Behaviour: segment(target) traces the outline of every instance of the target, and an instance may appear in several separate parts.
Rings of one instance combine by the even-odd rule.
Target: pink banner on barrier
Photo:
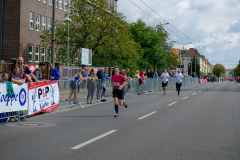
[[[207,83],[207,79],[200,79],[200,83],[202,84],[203,83]]]

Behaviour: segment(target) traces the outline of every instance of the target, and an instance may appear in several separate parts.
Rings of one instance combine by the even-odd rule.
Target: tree
[[[191,60],[191,63],[188,64],[188,73],[191,73],[191,67],[192,69],[192,74],[194,72],[197,74],[195,75],[200,75],[200,65],[197,57],[194,55]],[[195,60],[196,62],[196,71],[195,68]],[[191,64],[192,62],[192,66]]]
[[[71,12],[69,16],[71,20],[69,27],[69,49],[70,65],[80,64],[80,61],[76,61],[75,62],[76,58],[80,58],[80,48],[88,48],[92,49],[93,53],[93,65],[98,66],[111,66],[118,65],[121,67],[129,67],[131,71],[131,69],[136,69],[139,57],[141,56],[140,46],[132,39],[130,31],[129,26],[124,16],[113,11],[109,11],[108,7],[108,3],[104,0],[87,0],[72,0],[72,2],[69,6]],[[68,27],[67,23],[59,22],[56,27],[57,28],[56,35],[56,48],[58,49],[57,56],[58,61],[66,64],[67,60],[67,27]],[[40,45],[46,46],[50,46],[51,40],[51,35],[50,31],[45,31],[43,35],[39,36],[42,40]]]
[[[157,25],[156,27],[147,26],[146,23],[139,19],[137,21],[130,24],[130,30],[133,38],[135,42],[139,44],[141,47],[141,51],[142,55],[140,59],[139,64],[140,70],[144,70],[148,68],[157,68],[161,70],[165,68],[170,68],[170,66],[174,66],[176,64],[172,64],[171,58],[172,54],[170,52],[171,47],[172,49],[172,44],[167,42],[169,39],[168,34],[161,25]]]
[[[234,67],[234,76],[240,76],[240,61],[239,59],[239,63],[236,67],[235,69]]]
[[[221,77],[222,74],[226,72],[225,67],[221,64],[215,64],[213,67],[213,74],[217,76],[217,77]]]

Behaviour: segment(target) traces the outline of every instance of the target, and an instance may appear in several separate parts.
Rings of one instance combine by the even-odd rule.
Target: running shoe
[[[164,94],[165,96],[165,93]]]
[[[124,107],[127,108],[127,104],[125,103]]]
[[[120,115],[117,113],[113,116],[116,117]]]

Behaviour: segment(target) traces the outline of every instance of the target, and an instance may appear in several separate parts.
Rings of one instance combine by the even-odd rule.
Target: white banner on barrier
[[[0,86],[0,113],[7,112],[19,111],[23,110],[27,110],[28,108],[28,99],[27,101],[28,93],[28,89],[27,84],[17,85],[19,84],[12,84],[14,92],[14,94],[15,94],[13,98],[9,98],[7,94],[7,84],[5,83],[1,83]]]
[[[39,85],[34,85],[36,84],[35,82],[33,86],[29,87],[29,103],[28,114],[30,115],[42,112],[53,110],[58,108],[59,102],[59,93],[58,82],[56,81],[51,81],[47,82],[40,82]]]

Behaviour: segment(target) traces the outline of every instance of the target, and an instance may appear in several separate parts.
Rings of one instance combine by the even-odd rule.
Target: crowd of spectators
[[[28,66],[24,64],[24,61],[22,57],[18,57],[17,63],[16,64],[12,66],[11,71],[8,73],[4,73],[1,75],[0,76],[0,82],[4,82],[8,81],[13,82],[20,85],[26,83],[30,83],[28,84],[33,85],[33,82],[37,82],[38,83],[41,81],[48,81],[42,78],[42,73],[45,69],[46,67],[46,63],[42,62],[39,63],[39,67],[34,70],[36,71],[32,72],[31,71]],[[57,80],[61,77],[60,76],[58,69],[57,70],[51,62],[50,66],[49,75],[49,80],[53,81],[54,79],[55,81]]]

